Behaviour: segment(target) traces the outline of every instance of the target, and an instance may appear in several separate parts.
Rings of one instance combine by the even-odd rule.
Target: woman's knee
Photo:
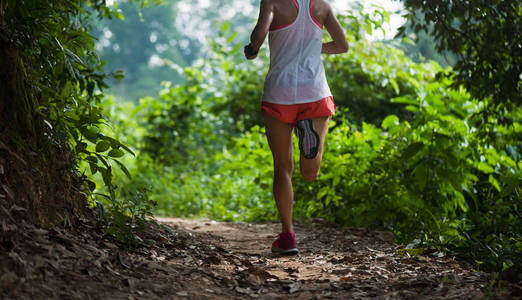
[[[293,161],[286,161],[282,162],[278,162],[274,164],[274,171],[276,174],[285,175],[291,175],[293,172],[294,165]]]
[[[315,170],[309,169],[311,170],[305,170],[301,169],[301,173],[303,177],[306,181],[311,182],[315,181],[317,179],[319,174],[319,169]]]

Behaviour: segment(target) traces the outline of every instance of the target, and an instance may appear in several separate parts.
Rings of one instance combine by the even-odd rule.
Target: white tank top
[[[298,15],[295,21],[287,26],[269,31],[270,67],[266,77],[262,101],[279,104],[296,104],[314,102],[330,96],[331,92],[327,83],[323,64],[321,58],[323,28],[312,16],[312,11],[313,0],[293,0],[298,8]]]

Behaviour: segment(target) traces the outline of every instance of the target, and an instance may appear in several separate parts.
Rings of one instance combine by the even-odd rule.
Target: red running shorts
[[[285,123],[289,123],[295,126],[299,120],[306,119],[311,119],[330,116],[334,114],[335,110],[335,106],[332,95],[317,101],[308,103],[284,105],[266,102],[262,102],[261,106],[261,110],[266,112],[277,119]]]

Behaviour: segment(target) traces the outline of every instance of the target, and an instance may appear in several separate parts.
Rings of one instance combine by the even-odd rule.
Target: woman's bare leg
[[[282,225],[282,232],[293,232],[292,215],[293,203],[292,175],[294,166],[293,157],[292,141],[293,125],[282,122],[263,111],[266,135],[273,157],[274,174],[273,183],[273,192]]]
[[[300,161],[299,161],[301,173],[305,180],[311,182],[315,180],[318,176],[323,152],[325,138],[328,128],[328,124],[330,117],[322,117],[318,118],[312,119],[315,131],[317,132],[320,138],[320,143],[317,156],[312,159],[306,159],[302,154],[300,157]]]

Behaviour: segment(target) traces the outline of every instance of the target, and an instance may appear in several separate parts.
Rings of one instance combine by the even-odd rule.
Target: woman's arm
[[[274,16],[272,0],[261,0],[259,17],[256,25],[250,37],[251,43],[244,49],[245,55],[247,59],[253,59],[257,57],[257,54],[267,35]]]
[[[346,38],[344,31],[342,27],[337,19],[334,14],[330,6],[328,4],[328,11],[326,19],[324,24],[333,41],[327,43],[323,43],[322,49],[321,53],[328,54],[335,54],[347,52],[349,47]]]

